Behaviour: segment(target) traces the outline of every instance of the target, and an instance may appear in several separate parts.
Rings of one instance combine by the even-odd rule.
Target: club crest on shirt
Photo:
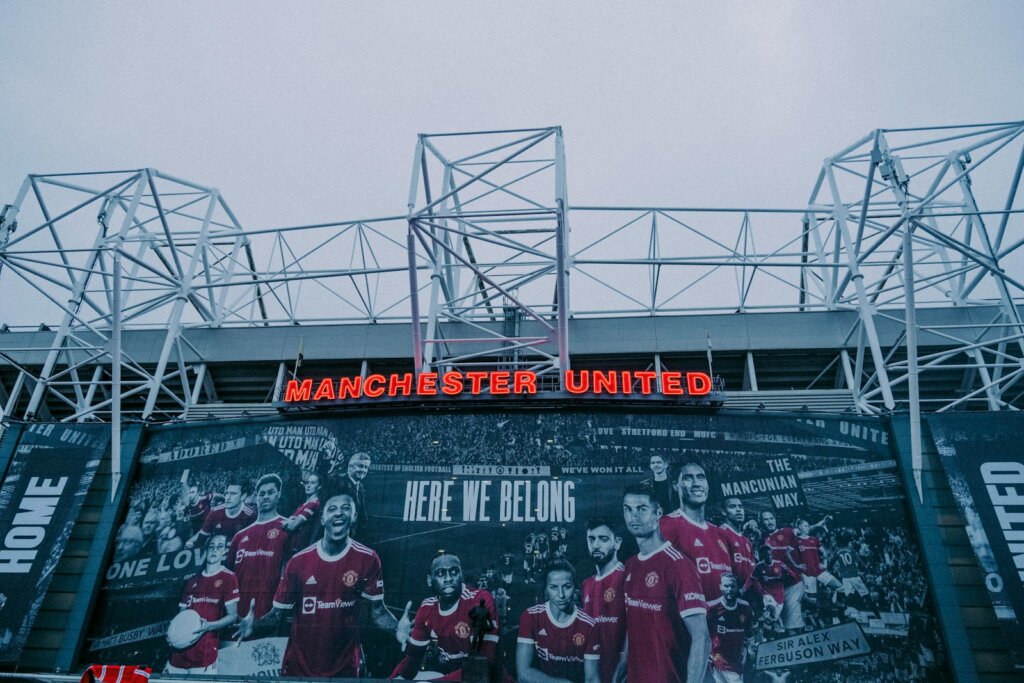
[[[223,584],[223,580],[221,579],[216,579],[213,585],[214,585],[215,588],[220,588]]]
[[[659,578],[657,573],[652,571],[653,572],[648,573],[645,579],[646,586],[650,588],[655,586],[658,582]]]
[[[464,622],[460,621],[456,625],[454,629],[457,636],[464,639],[470,637],[470,629],[468,625]]]
[[[281,530],[276,528],[272,528],[267,531],[267,538],[272,540],[276,538],[281,535]]]
[[[573,643],[577,646],[582,646],[585,641],[585,636],[581,633],[575,633],[573,636]]]
[[[603,598],[605,602],[611,602],[615,600],[616,594],[614,588],[610,587],[605,590],[603,594]]]
[[[351,587],[355,585],[358,579],[358,573],[354,570],[348,570],[342,577],[342,581],[347,587]]]

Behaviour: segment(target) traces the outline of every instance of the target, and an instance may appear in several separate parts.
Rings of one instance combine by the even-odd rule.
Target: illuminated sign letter
[[[300,383],[296,380],[289,380],[286,387],[285,402],[309,401],[312,389],[312,379],[305,379]]]
[[[703,396],[711,393],[712,381],[708,374],[701,372],[689,372],[686,374],[687,384],[687,391],[690,396]]]
[[[590,371],[586,370],[579,371],[579,381],[576,383],[575,371],[567,370],[565,376],[565,382],[566,388],[570,393],[579,394],[588,392],[590,384]]]

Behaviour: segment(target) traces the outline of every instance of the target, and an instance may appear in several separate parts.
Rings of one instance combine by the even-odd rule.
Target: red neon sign
[[[537,393],[537,375],[532,371],[500,371],[436,372],[381,374],[351,377],[293,380],[287,382],[284,401],[288,403],[332,401],[364,398],[397,397],[456,396],[461,394],[520,395]],[[578,370],[565,372],[565,388],[570,394],[619,395],[653,395],[702,397],[712,393],[712,379],[704,372],[655,371]]]

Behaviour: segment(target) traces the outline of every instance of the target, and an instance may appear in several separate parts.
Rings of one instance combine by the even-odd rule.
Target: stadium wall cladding
[[[238,677],[458,679],[478,634],[491,680],[514,681],[523,666],[569,680],[611,680],[617,666],[633,681],[685,680],[696,660],[726,681],[961,680],[970,651],[960,621],[944,608],[957,601],[936,531],[918,499],[895,420],[854,416],[596,406],[533,410],[495,405],[419,412],[386,408],[127,428],[122,438],[122,479],[111,481],[108,442],[93,433],[74,456],[100,464],[77,518],[56,532],[44,583],[31,583],[31,609],[4,610],[19,597],[0,587],[0,655],[0,671],[76,671],[93,662],[145,664],[157,672]],[[53,429],[14,424],[0,443],[0,468],[9,478],[19,459],[52,457],[66,447]],[[492,621],[479,627],[470,610],[482,600]],[[0,498],[0,529],[4,510],[21,504],[13,493]]]

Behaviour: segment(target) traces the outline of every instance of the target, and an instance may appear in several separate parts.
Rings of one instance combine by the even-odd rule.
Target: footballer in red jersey
[[[708,481],[703,467],[696,463],[687,463],[680,468],[676,481],[676,490],[681,501],[681,508],[660,518],[660,534],[694,563],[700,576],[705,597],[709,600],[719,597],[721,575],[732,571],[730,553],[724,536],[718,527],[708,522],[705,517],[705,506],[708,496]]]
[[[493,668],[496,661],[498,637],[498,619],[493,598],[487,590],[470,588],[464,584],[461,562],[456,555],[440,551],[433,558],[427,579],[434,595],[423,600],[411,623],[408,618],[409,604],[396,629],[396,639],[406,647],[406,654],[392,673],[391,678],[426,680],[461,680],[462,666],[471,653],[473,631],[470,613],[482,600],[489,613],[493,627],[484,633],[481,651]],[[435,644],[438,661],[434,676],[428,676],[420,671],[424,656],[432,640]]]
[[[734,575],[727,573],[721,577],[721,597],[708,603],[707,619],[711,640],[711,663],[710,678],[712,683],[741,683],[743,675],[743,655],[746,636],[755,620],[750,604],[739,598],[739,582]]]
[[[189,530],[192,535],[200,530],[207,514],[211,511],[212,494],[207,494],[200,497],[198,486],[192,485],[187,487],[187,503],[185,511],[188,517],[189,523]]]
[[[217,673],[216,666],[218,655],[218,631],[236,622],[239,597],[238,583],[234,574],[223,567],[228,541],[223,534],[212,535],[207,543],[205,569],[187,582],[179,604],[179,610],[191,609],[198,613],[201,619],[199,632],[202,634],[194,644],[186,649],[172,652],[165,669],[165,673],[213,675]]]
[[[303,487],[306,498],[285,522],[283,527],[289,534],[289,548],[292,553],[305,548],[313,542],[313,537],[316,527],[315,522],[320,506],[321,477],[315,473],[308,473],[303,479]]]
[[[361,658],[360,623],[362,600],[372,604],[371,620],[376,628],[395,631],[397,621],[384,605],[384,590],[381,563],[375,551],[349,538],[349,531],[357,513],[355,501],[348,492],[328,497],[323,503],[321,520],[325,534],[318,543],[296,554],[287,564],[274,598],[272,611],[258,621],[250,614],[241,620],[236,634],[239,639],[273,633],[287,612],[294,612],[292,624],[281,672],[283,676],[319,678],[358,677]]]
[[[197,532],[186,542],[185,547],[190,548],[203,542],[203,539],[215,533],[223,534],[230,540],[239,531],[253,522],[256,518],[256,512],[242,501],[246,489],[239,480],[228,484],[225,489],[224,496],[225,501],[223,505],[213,507],[206,516],[201,529]]]
[[[231,542],[228,557],[228,563],[238,577],[241,600],[238,616],[246,617],[252,609],[257,620],[269,612],[280,579],[288,538],[283,525],[285,518],[276,512],[282,485],[281,479],[275,473],[262,476],[256,486],[257,520],[236,534]]]
[[[627,632],[626,653],[626,676],[632,681],[679,683],[686,681],[702,681],[708,668],[710,641],[706,618],[706,604],[700,577],[692,561],[663,538],[659,529],[660,508],[649,487],[627,486],[622,500],[626,527],[636,539],[640,553],[626,561],[625,595]]]
[[[740,586],[744,585],[751,575],[755,563],[753,543],[742,531],[745,520],[745,509],[740,498],[736,497],[727,497],[723,502],[723,511],[725,518],[725,522],[719,526],[730,553],[733,574],[739,582]]]
[[[803,581],[805,592],[808,596],[816,596],[818,583],[823,584],[835,590],[841,588],[841,583],[829,572],[823,566],[821,551],[821,541],[816,537],[810,535],[811,526],[807,520],[802,519],[797,521],[795,528],[795,535],[796,559],[804,567],[803,574]]]
[[[763,511],[760,516],[760,523],[765,533],[764,544],[770,548],[774,559],[787,567],[788,571],[784,580],[785,586],[785,598],[782,615],[783,623],[787,631],[794,633],[805,626],[802,610],[802,601],[805,591],[802,575],[806,569],[797,556],[797,531],[791,527],[778,527],[775,515],[770,511]],[[829,518],[828,516],[814,525],[808,525],[808,530],[824,526]]]
[[[516,666],[520,680],[537,680],[532,674],[539,673],[547,677],[539,680],[567,681],[573,683],[599,683],[600,644],[594,619],[573,604],[575,589],[575,572],[571,564],[563,560],[556,560],[544,569],[543,578],[547,601],[524,610],[520,620],[516,653]]]
[[[600,671],[600,683],[611,683],[620,660],[624,645],[626,624],[624,595],[625,567],[619,560],[617,554],[621,546],[622,538],[614,523],[609,520],[598,518],[587,522],[587,546],[598,573],[585,579],[581,590],[583,610],[595,620],[601,650]]]
[[[763,602],[765,611],[773,622],[778,622],[782,616],[786,599],[786,588],[800,582],[799,578],[787,564],[775,560],[773,551],[770,546],[765,545],[760,548],[758,554],[758,562],[755,566],[753,572],[744,589],[746,591],[753,591],[761,597]]]

